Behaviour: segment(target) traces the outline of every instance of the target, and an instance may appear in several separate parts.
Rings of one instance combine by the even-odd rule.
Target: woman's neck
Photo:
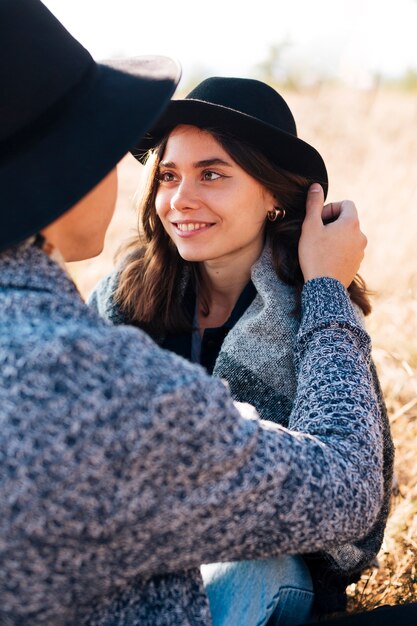
[[[241,293],[250,279],[252,266],[260,256],[261,250],[257,249],[245,253],[204,262],[200,262],[201,281],[204,286],[204,293],[209,305],[209,316],[204,316],[201,310],[201,303],[199,303],[198,312],[199,325],[201,330],[205,328],[221,326],[229,317]]]

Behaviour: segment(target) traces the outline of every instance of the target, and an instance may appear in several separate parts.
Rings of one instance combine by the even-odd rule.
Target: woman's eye
[[[159,182],[172,182],[174,179],[174,174],[170,172],[160,172],[158,178]]]
[[[222,177],[221,175],[213,171],[207,171],[203,172],[203,179],[209,181],[216,180]]]

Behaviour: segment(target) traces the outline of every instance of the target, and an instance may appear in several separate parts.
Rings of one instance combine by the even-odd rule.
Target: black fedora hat
[[[257,80],[242,78],[212,77],[201,82],[183,100],[172,100],[168,107],[153,127],[131,152],[141,161],[146,151],[155,146],[161,138],[178,124],[188,124],[200,127],[221,128],[258,148],[275,164],[291,172],[305,176],[322,185],[326,196],[328,185],[328,178],[324,161],[316,149],[298,137],[294,118],[287,104],[280,94],[267,84]]]
[[[155,121],[168,102],[178,82],[180,73],[177,63],[165,57],[143,57],[97,64],[86,49],[68,33],[62,25],[39,0],[0,0],[0,85],[0,186],[2,193],[0,216],[0,250],[34,234],[74,205],[107,174]]]

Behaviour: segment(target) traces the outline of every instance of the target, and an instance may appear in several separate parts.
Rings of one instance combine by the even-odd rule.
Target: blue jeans
[[[284,555],[263,560],[208,564],[201,567],[205,587],[208,597],[214,626],[295,626],[308,620],[311,616],[314,595],[310,573],[302,557]]]

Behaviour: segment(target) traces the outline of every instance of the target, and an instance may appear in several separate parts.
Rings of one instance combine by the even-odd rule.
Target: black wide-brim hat
[[[77,42],[39,0],[2,0],[0,4],[0,85],[0,179],[1,199],[0,222],[0,250],[34,234],[72,207],[108,173],[157,119],[173,94],[180,75],[179,64],[165,57],[144,57],[100,63],[96,63],[86,49]]]
[[[294,118],[287,104],[280,94],[267,84],[257,80],[243,78],[211,77],[198,84],[184,99],[172,101],[157,122],[131,152],[135,157],[142,161],[147,151],[152,148],[177,125],[188,124],[203,128],[219,128],[248,143],[259,149],[273,163],[286,170],[306,177],[321,184],[326,196],[328,187],[327,171],[322,157],[316,149],[298,137]]]

